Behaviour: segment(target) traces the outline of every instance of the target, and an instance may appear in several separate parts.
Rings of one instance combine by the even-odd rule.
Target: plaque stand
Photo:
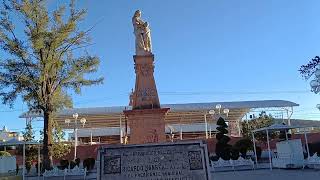
[[[164,120],[165,116],[169,109],[170,108],[161,108],[156,86],[153,73],[154,73],[154,57],[151,53],[151,55],[144,55],[134,56],[136,78],[135,89],[131,97],[132,110],[125,110],[124,113],[128,118],[128,124],[130,128],[130,137],[129,144],[139,144],[164,142],[166,142],[165,131],[165,124]]]

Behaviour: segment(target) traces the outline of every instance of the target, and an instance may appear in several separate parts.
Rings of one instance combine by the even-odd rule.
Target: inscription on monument
[[[163,144],[133,145],[108,147],[100,151],[99,155],[100,159],[100,166],[99,171],[100,179],[105,180],[180,180],[206,180],[210,179],[208,172],[208,161],[206,145],[202,144],[202,142],[197,141],[195,142],[187,142],[172,144],[167,143]]]
[[[152,131],[151,129],[146,137],[146,141],[143,143],[158,143],[159,141],[159,140],[158,136],[157,131],[156,129],[152,129]]]
[[[151,76],[153,74],[154,70],[154,66],[153,64],[149,64],[145,63],[146,64],[136,64],[135,68],[135,72],[138,73],[139,73],[144,76]]]
[[[107,157],[108,156],[104,157],[104,173],[107,174],[121,174],[121,156],[117,156]]]
[[[144,97],[142,98],[147,97],[152,97],[156,95],[156,90],[152,88],[146,88],[142,89],[138,89],[136,93],[137,93],[137,97]]]

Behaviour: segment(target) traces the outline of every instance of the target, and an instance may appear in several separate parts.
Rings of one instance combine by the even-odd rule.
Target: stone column
[[[156,86],[155,80],[153,75],[154,71],[154,55],[136,55],[134,57],[136,78],[135,89],[131,97],[132,110],[125,110],[124,113],[128,118],[128,124],[130,128],[130,139],[129,143],[132,144],[157,143],[166,141],[165,130],[165,124],[164,119],[167,112],[170,108],[161,108]]]
[[[160,108],[160,104],[155,81],[153,74],[154,72],[154,56],[152,55],[140,56],[135,55],[137,56],[134,56],[135,68],[136,77],[135,88],[133,95],[133,100],[132,105],[133,109],[151,109]]]

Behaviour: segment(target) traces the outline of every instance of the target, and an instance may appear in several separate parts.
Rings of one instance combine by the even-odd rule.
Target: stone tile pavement
[[[319,180],[320,178],[320,170],[306,169],[305,170],[299,169],[291,170],[275,169],[271,171],[268,169],[264,169],[260,170],[233,171],[221,172],[212,172],[211,174],[212,180]],[[86,180],[95,180],[96,178],[96,173],[92,173],[87,176]],[[68,177],[65,179],[70,180],[83,180],[83,177]],[[44,178],[47,180],[63,180],[63,176],[59,178],[56,177],[52,178]],[[38,177],[29,177],[25,179],[28,180],[38,180]],[[42,180],[42,177],[40,177],[40,180]]]

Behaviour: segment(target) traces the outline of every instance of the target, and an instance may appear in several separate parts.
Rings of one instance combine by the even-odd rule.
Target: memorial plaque
[[[207,146],[200,141],[193,141],[191,142],[165,143],[157,144],[130,145],[108,146],[101,149],[98,156],[99,165],[98,170],[98,179],[103,180],[210,180],[210,175],[208,167],[208,159]]]

